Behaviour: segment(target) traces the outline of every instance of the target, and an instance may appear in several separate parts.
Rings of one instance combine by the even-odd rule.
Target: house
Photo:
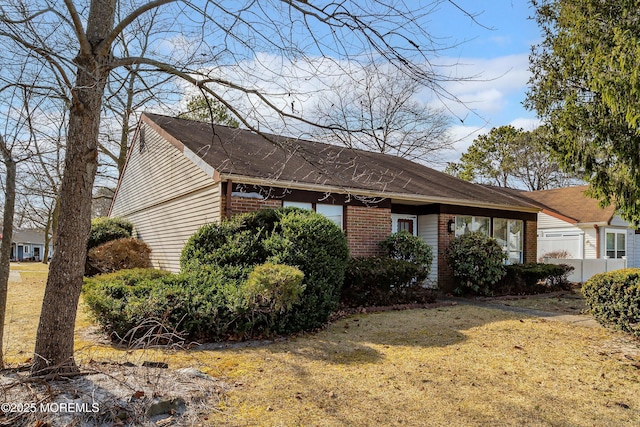
[[[640,265],[639,235],[635,227],[617,215],[614,206],[601,207],[598,201],[584,194],[588,186],[576,186],[549,190],[535,191],[522,193],[526,198],[541,209],[538,215],[538,259],[550,253],[564,252],[567,259],[627,259],[628,266],[635,267]]]
[[[12,261],[40,261],[44,258],[45,238],[44,232],[34,229],[14,229],[12,238],[11,253],[10,257]],[[2,228],[0,225],[0,239],[2,239]]]
[[[139,123],[111,206],[110,215],[124,217],[134,223],[136,235],[152,248],[152,260],[157,267],[177,271],[181,251],[185,242],[200,226],[242,213],[266,207],[295,206],[314,210],[330,218],[345,232],[352,257],[379,254],[377,243],[393,231],[406,230],[420,237],[435,249],[431,277],[444,290],[452,287],[451,273],[445,261],[445,250],[455,236],[470,230],[482,231],[499,239],[513,262],[536,261],[537,208],[507,194],[464,181],[413,162],[398,157],[274,135],[266,135],[244,130],[146,113]]]

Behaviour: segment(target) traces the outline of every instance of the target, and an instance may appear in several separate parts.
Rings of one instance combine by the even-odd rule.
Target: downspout
[[[601,258],[600,253],[600,238],[599,227],[596,223],[594,226],[596,233],[596,258],[599,259]]]
[[[225,202],[225,215],[227,219],[230,219],[232,214],[232,206],[231,202],[232,196],[232,191],[233,183],[231,179],[228,179],[227,182]]]

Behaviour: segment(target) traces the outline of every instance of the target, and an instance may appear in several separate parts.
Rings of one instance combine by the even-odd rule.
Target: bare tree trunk
[[[10,152],[4,143],[2,136],[0,136],[0,147],[2,150],[3,160],[6,170],[5,195],[5,202],[3,216],[3,231],[2,240],[0,246],[0,368],[4,368],[4,355],[3,351],[4,335],[4,328],[7,299],[10,264],[10,258],[13,229],[13,221],[15,206],[16,184],[16,163],[13,159]]]
[[[75,87],[73,91],[73,105],[70,112],[65,168],[60,191],[60,209],[54,249],[41,312],[31,375],[78,372],[74,357],[74,333],[77,309],[83,281],[88,238],[90,230],[92,190],[96,172],[98,152],[97,147],[101,109],[105,86],[109,71],[109,52],[100,54],[94,51],[107,36],[113,25],[116,0],[111,0],[91,1],[86,37],[91,47],[90,52],[82,48],[75,60],[78,65]]]

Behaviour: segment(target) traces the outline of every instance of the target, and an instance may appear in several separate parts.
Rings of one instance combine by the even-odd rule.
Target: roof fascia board
[[[326,192],[345,193],[350,193],[368,197],[381,198],[389,198],[416,202],[448,204],[453,205],[461,205],[473,207],[535,213],[539,212],[541,208],[535,207],[515,206],[476,202],[458,199],[438,197],[430,197],[419,195],[411,195],[399,193],[383,193],[370,190],[346,187],[340,187],[317,184],[310,184],[291,181],[285,181],[273,179],[269,180],[253,177],[234,174],[229,174],[221,173],[220,177],[222,181],[229,180],[255,185],[266,185],[281,186],[303,190]]]

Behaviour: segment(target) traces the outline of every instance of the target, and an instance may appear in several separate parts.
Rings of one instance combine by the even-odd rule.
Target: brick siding
[[[537,262],[537,221],[525,221],[524,249],[524,262]]]
[[[231,216],[254,211],[265,208],[278,208],[282,206],[282,200],[278,199],[262,199],[238,197],[231,197]],[[224,212],[226,205],[226,196],[223,195],[221,204],[223,212]]]
[[[358,206],[347,206],[346,221],[346,234],[351,257],[382,255],[377,244],[388,236],[391,232],[391,210],[388,208],[382,208]]]
[[[456,286],[452,271],[447,262],[446,252],[451,242],[455,237],[455,232],[451,233],[448,230],[448,224],[449,220],[455,220],[456,215],[452,214],[440,214],[438,220],[438,267],[438,288],[443,291],[447,292],[451,292]]]

